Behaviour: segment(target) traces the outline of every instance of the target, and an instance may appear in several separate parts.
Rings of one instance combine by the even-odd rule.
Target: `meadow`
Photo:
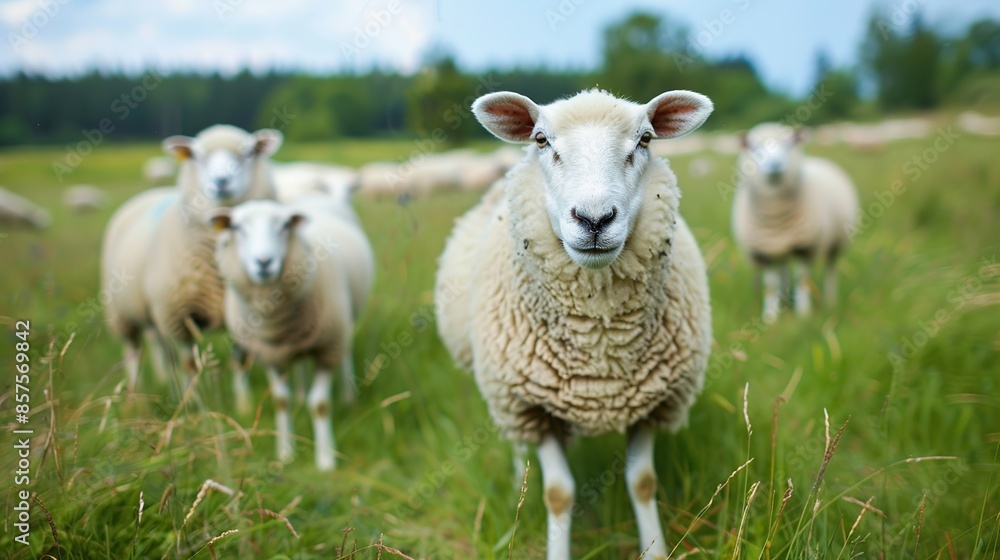
[[[142,188],[140,164],[159,149],[156,145],[101,145],[59,183],[51,169],[66,149],[25,147],[0,150],[0,184],[53,210],[54,226],[42,232],[0,231],[0,372],[4,522],[0,548],[10,558],[505,558],[544,558],[545,518],[540,475],[533,461],[524,490],[512,471],[511,449],[493,427],[472,376],[456,368],[435,334],[432,293],[436,262],[455,218],[479,199],[474,193],[439,193],[416,200],[355,200],[378,257],[376,287],[355,339],[360,392],[356,405],[343,406],[334,394],[333,420],[339,454],[337,471],[320,475],[313,466],[308,413],[300,402],[294,406],[299,457],[287,465],[275,461],[272,405],[262,371],[253,376],[256,415],[236,417],[225,364],[230,345],[222,334],[210,335],[202,346],[203,368],[193,383],[205,406],[174,385],[160,385],[146,367],[135,397],[124,395],[120,345],[104,329],[97,269],[102,230],[114,207]],[[760,296],[750,268],[733,246],[728,226],[734,157],[711,154],[672,157],[684,197],[680,206],[709,263],[715,343],[705,386],[684,431],[658,437],[659,510],[674,558],[996,558],[1000,549],[1000,243],[1000,139],[960,134],[957,138],[906,140],[868,151],[809,145],[808,150],[841,163],[856,180],[864,210],[863,222],[841,265],[840,304],[802,319],[786,312],[770,327],[760,322]],[[634,559],[639,556],[634,519],[623,479],[624,435],[574,440],[567,452],[578,484],[573,526],[575,559]],[[411,155],[416,145],[408,140],[345,141],[284,146],[275,159],[328,161],[350,165]],[[31,428],[31,511],[30,546],[16,543],[17,458],[13,429]],[[25,426],[14,422],[15,321],[31,320],[31,418]],[[74,215],[61,204],[62,188],[88,182],[110,191],[113,207],[92,214]],[[693,178],[688,168],[695,157],[711,159],[709,175]]]

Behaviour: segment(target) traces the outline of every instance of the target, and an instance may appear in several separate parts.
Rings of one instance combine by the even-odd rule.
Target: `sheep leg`
[[[356,382],[353,359],[353,354],[350,350],[352,345],[348,344],[343,354],[341,365],[341,381],[342,401],[346,404],[353,404],[357,398],[357,391]]]
[[[807,261],[799,261],[796,265],[796,285],[794,297],[795,309],[798,315],[805,316],[811,312],[811,299],[809,287],[809,266]]]
[[[785,265],[780,268],[780,277],[781,281],[780,288],[780,305],[785,308],[791,308],[793,303],[793,295],[791,283],[791,273],[790,266]]]
[[[145,340],[145,346],[149,352],[153,371],[158,381],[162,383],[166,383],[170,380],[167,363],[166,350],[164,342],[154,328],[149,327],[144,330]]]
[[[127,395],[133,395],[138,381],[142,351],[141,340],[138,336],[130,336],[125,339],[124,352],[124,365],[127,377]]]
[[[289,410],[290,398],[290,393],[287,382],[287,377],[276,369],[268,366],[267,374],[275,409],[277,438],[277,451],[278,459],[284,462],[288,462],[294,459],[294,442],[292,438],[292,424]]]
[[[562,444],[554,434],[546,434],[538,448],[538,453],[543,477],[544,495],[547,512],[548,535],[547,540],[547,560],[568,560],[570,556],[571,515],[574,503],[575,482],[567,462]]]
[[[247,375],[248,363],[248,352],[242,347],[238,345],[234,345],[230,357],[230,362],[233,379],[233,387],[237,413],[244,416],[248,415],[251,411],[250,392],[250,388]]]
[[[780,297],[779,293],[781,280],[779,271],[774,267],[769,267],[764,269],[763,274],[764,293],[763,314],[763,321],[767,324],[773,323],[777,318],[779,311],[780,301]]]
[[[330,371],[324,368],[317,367],[313,383],[308,396],[308,402],[313,421],[315,456],[317,468],[321,471],[328,471],[335,468],[335,447],[331,420],[330,399],[332,380],[332,375]]]
[[[667,549],[658,513],[656,498],[657,482],[654,466],[654,431],[647,427],[641,427],[630,433],[626,465],[626,481],[637,521],[641,550],[647,551],[645,556],[653,560],[661,560],[667,558]]]

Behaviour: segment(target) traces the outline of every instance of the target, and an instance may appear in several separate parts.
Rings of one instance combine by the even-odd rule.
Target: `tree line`
[[[765,120],[796,120],[796,124],[817,124],[831,120],[872,118],[888,113],[929,110],[943,106],[1000,108],[1000,21],[978,20],[958,34],[937,30],[919,14],[896,10],[872,13],[856,63],[836,68],[822,52],[816,54],[812,91],[802,100],[768,89],[750,59],[741,55],[713,58],[703,55],[699,36],[682,23],[650,13],[635,13],[605,28],[603,35],[603,54],[598,68],[587,70],[553,70],[543,67],[470,73],[458,67],[446,52],[431,53],[422,69],[411,76],[375,68],[367,73],[320,76],[280,72],[254,74],[246,71],[225,77],[215,74],[145,72],[140,76],[97,72],[63,79],[20,73],[0,79],[0,145],[73,142],[102,124],[113,127],[112,141],[155,140],[176,133],[192,134],[219,121],[247,128],[272,127],[282,129],[291,141],[314,141],[342,137],[420,136],[443,131],[449,143],[458,144],[486,134],[474,123],[468,108],[472,100],[486,91],[515,90],[544,103],[589,87],[600,87],[642,102],[667,89],[689,89],[710,94],[717,108],[708,128],[740,129]],[[808,122],[800,122],[804,104],[808,103]]]

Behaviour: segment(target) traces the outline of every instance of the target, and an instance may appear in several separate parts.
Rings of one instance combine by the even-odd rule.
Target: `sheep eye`
[[[538,132],[535,136],[535,140],[539,148],[543,148],[548,145],[548,141],[546,137],[542,132]]]
[[[647,131],[641,137],[639,142],[639,146],[644,148],[648,147],[652,137],[651,133]]]

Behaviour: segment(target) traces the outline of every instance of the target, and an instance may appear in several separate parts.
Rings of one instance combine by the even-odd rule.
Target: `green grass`
[[[259,418],[226,418],[234,411],[225,367],[210,366],[197,378],[206,413],[144,373],[138,397],[128,402],[116,390],[123,378],[119,344],[105,332],[99,307],[98,258],[101,231],[112,210],[86,215],[72,215],[60,205],[61,190],[70,183],[93,183],[109,190],[116,205],[139,190],[139,165],[157,146],[101,146],[60,184],[50,169],[61,148],[20,148],[0,152],[0,183],[51,208],[55,225],[45,232],[5,231],[0,246],[0,315],[6,328],[0,344],[0,417],[6,442],[13,424],[14,320],[30,319],[35,368],[31,376],[32,490],[52,515],[58,548],[39,504],[33,505],[30,548],[13,542],[16,495],[10,485],[17,459],[10,443],[0,449],[0,471],[8,482],[1,547],[13,558],[212,558],[336,558],[358,548],[357,558],[376,558],[378,540],[414,558],[505,558],[518,513],[512,558],[543,558],[545,533],[539,471],[533,463],[523,507],[517,512],[521,484],[512,477],[510,448],[494,431],[472,378],[454,366],[436,336],[431,295],[436,262],[454,218],[477,201],[472,194],[442,194],[410,202],[359,200],[357,205],[377,253],[377,286],[356,338],[355,362],[368,379],[355,406],[334,405],[334,423],[340,460],[336,473],[319,475],[313,467],[308,413],[296,407],[299,458],[287,466],[274,462],[273,415],[262,374],[253,379]],[[964,136],[915,180],[903,164],[932,145],[930,140],[895,143],[876,153],[812,146],[811,152],[838,160],[855,178],[866,209],[897,179],[907,188],[858,235],[842,264],[840,307],[802,319],[786,314],[768,329],[758,321],[760,295],[754,290],[751,270],[734,249],[728,229],[729,204],[716,185],[730,176],[732,157],[714,156],[711,175],[693,179],[687,169],[694,156],[673,158],[684,194],[682,209],[709,261],[716,343],[706,386],[683,432],[658,438],[659,508],[671,547],[694,558],[732,558],[741,526],[740,558],[995,558],[1000,537],[997,453],[1000,448],[1000,245],[1000,140]],[[574,558],[637,558],[636,526],[616,458],[624,449],[623,435],[573,441],[569,451],[581,504],[573,526]],[[343,142],[283,147],[279,159],[315,158],[355,165],[374,159],[403,157],[417,149],[413,141]],[[825,459],[824,409],[829,415],[831,437],[849,420],[816,491],[810,492]],[[233,496],[210,490],[184,522],[208,478],[241,493]],[[46,364],[44,349],[54,337],[57,355],[73,333],[64,356]],[[222,360],[229,347],[222,336],[213,336],[211,352]],[[705,510],[718,486],[749,458],[754,460],[728,483]],[[750,437],[743,416],[743,387],[749,382]],[[787,478],[795,490],[778,518]],[[872,505],[851,533],[862,507],[845,497]],[[903,463],[906,458],[939,456],[955,458]],[[750,507],[745,502],[752,484],[761,481]],[[777,434],[771,432],[778,397]],[[237,528],[212,546],[210,539]],[[146,506],[137,524],[140,495]]]

